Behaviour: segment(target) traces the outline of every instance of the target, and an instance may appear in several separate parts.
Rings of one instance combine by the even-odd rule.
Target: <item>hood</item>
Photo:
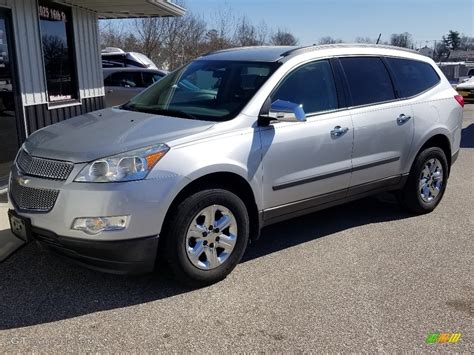
[[[167,143],[175,139],[195,134],[211,128],[215,123],[135,112],[111,108],[87,114],[66,120],[60,123],[41,129],[30,136],[25,143],[26,150],[31,154],[38,157],[82,163],[159,143]]]

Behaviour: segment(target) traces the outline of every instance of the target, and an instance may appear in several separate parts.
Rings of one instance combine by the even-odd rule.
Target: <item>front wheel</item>
[[[442,199],[447,185],[449,171],[448,164],[445,153],[441,148],[433,147],[423,151],[417,156],[410,172],[410,175],[404,188],[400,193],[400,199],[403,206],[410,211],[417,214],[423,214],[431,212],[435,209]]]
[[[180,203],[174,211],[166,232],[163,236],[165,240],[163,253],[176,279],[191,286],[205,286],[223,280],[239,263],[245,251],[249,238],[249,219],[247,210],[242,200],[236,195],[229,191],[221,189],[210,189],[193,194]]]

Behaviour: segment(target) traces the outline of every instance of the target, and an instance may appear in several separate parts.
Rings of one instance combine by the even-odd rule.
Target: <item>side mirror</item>
[[[306,115],[301,105],[292,102],[280,100],[277,100],[271,104],[268,116],[269,118],[284,122],[306,122]]]

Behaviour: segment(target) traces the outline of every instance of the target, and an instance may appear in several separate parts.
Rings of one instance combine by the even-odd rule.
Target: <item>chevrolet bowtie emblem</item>
[[[24,177],[19,177],[18,176],[17,181],[20,186],[27,186],[30,182],[30,180]]]

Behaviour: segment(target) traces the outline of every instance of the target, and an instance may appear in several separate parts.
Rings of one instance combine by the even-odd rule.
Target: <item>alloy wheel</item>
[[[186,235],[186,249],[188,258],[194,266],[202,270],[212,270],[217,268],[227,261],[232,253],[236,245],[238,229],[235,217],[230,210],[223,206],[219,205],[213,205],[205,208],[201,211],[193,218]]]

